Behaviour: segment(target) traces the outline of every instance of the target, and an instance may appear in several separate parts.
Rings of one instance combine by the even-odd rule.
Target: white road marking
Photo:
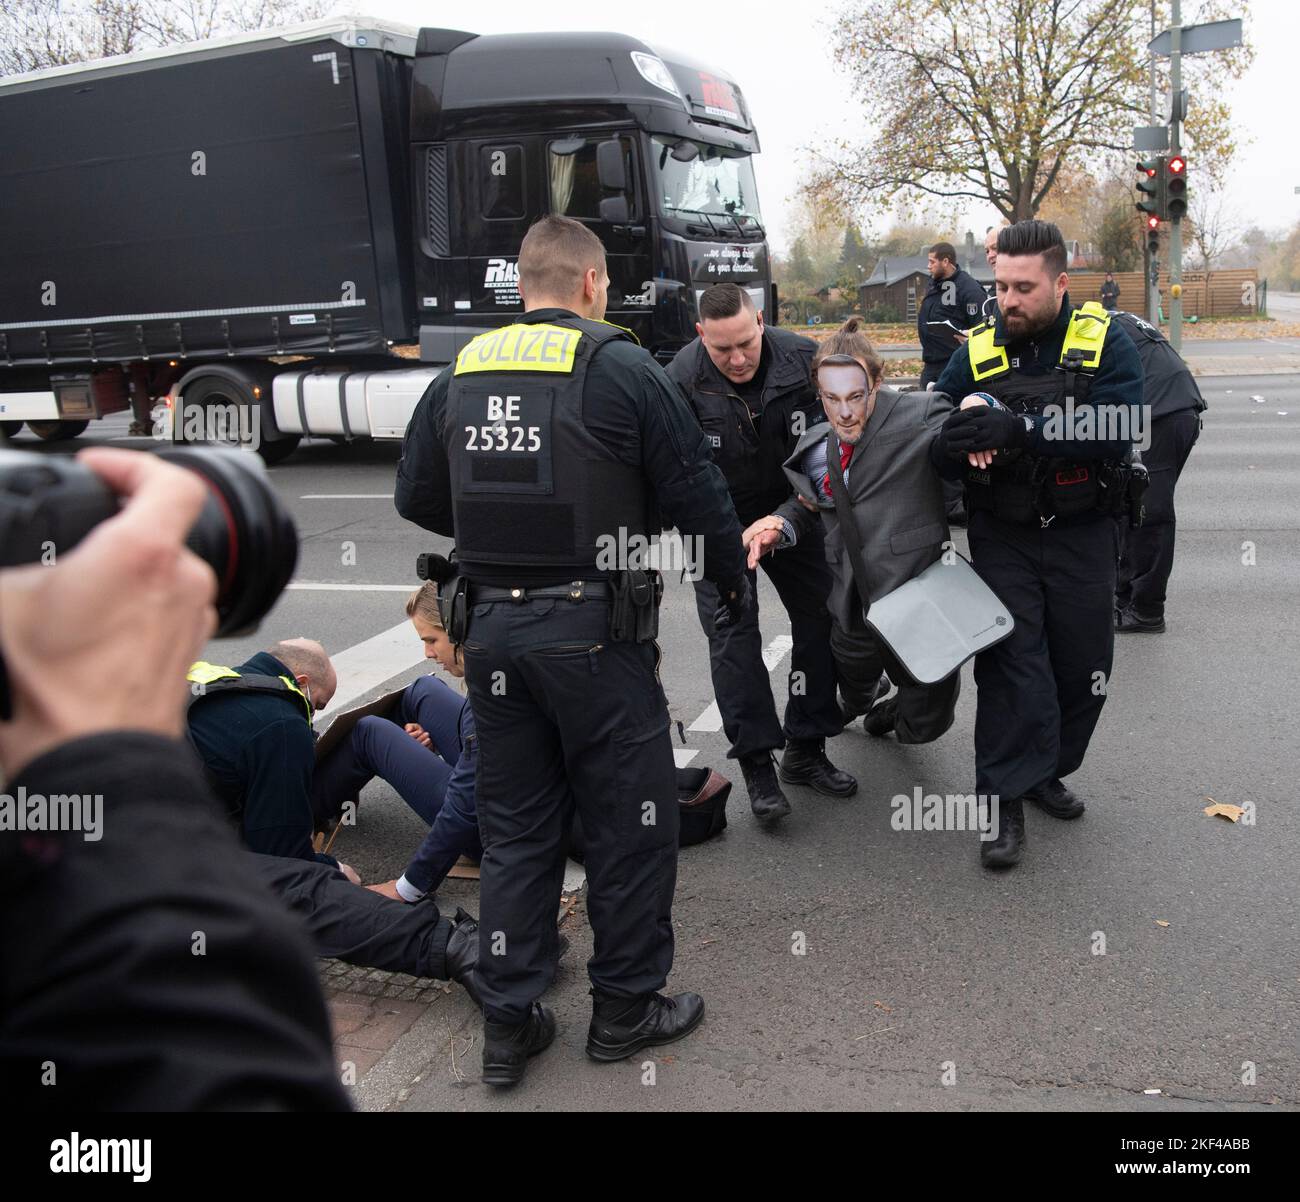
[[[314,591],[380,592],[412,592],[419,585],[415,584],[359,584],[299,581],[288,584],[285,590]]]
[[[699,754],[698,749],[694,749],[683,747],[673,747],[673,754],[676,768],[682,768],[687,767],[695,757]]]
[[[300,495],[300,499],[309,500],[376,499],[392,500],[394,496],[393,492],[385,494],[308,494]]]
[[[774,671],[791,649],[793,641],[791,635],[785,634],[776,637],[763,651],[764,664],[769,673]],[[715,732],[722,729],[723,723],[718,705],[715,699],[687,729],[693,731]]]
[[[352,704],[357,698],[391,678],[400,674],[422,660],[421,646],[409,622],[404,622],[332,656],[338,682],[335,695],[328,706],[318,712],[322,716],[329,715]]]

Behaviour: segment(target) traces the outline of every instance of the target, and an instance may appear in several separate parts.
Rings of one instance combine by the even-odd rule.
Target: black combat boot
[[[998,806],[998,826],[995,840],[985,840],[981,837],[981,860],[984,867],[991,869],[1004,869],[1014,866],[1021,858],[1025,840],[1025,831],[1022,800],[1018,798],[1001,799]]]
[[[754,815],[762,823],[769,824],[789,815],[792,807],[779,786],[770,751],[764,751],[741,757],[740,764]]]
[[[1025,792],[1024,799],[1033,803],[1053,817],[1064,820],[1076,819],[1085,812],[1086,806],[1059,778],[1052,778],[1032,790]]]
[[[856,793],[858,786],[857,780],[846,772],[836,769],[824,753],[824,739],[790,739],[779,770],[780,779],[787,783],[808,785],[823,795],[844,798]]]
[[[631,998],[601,994],[592,989],[593,1012],[586,1049],[588,1056],[597,1061],[610,1062],[623,1059],[645,1047],[666,1044],[684,1037],[696,1028],[704,1017],[704,1000],[696,993],[683,993],[668,997],[658,993]]]
[[[553,1012],[539,1002],[534,1002],[523,1023],[514,1024],[485,1021],[482,1060],[482,1079],[485,1084],[496,1086],[510,1086],[516,1084],[523,1078],[528,1058],[544,1050],[555,1038],[556,1024]]]
[[[482,1002],[477,986],[476,975],[479,947],[479,925],[476,919],[458,906],[453,922],[453,928],[448,940],[445,956],[447,978],[461,984],[477,1006],[481,1008]]]

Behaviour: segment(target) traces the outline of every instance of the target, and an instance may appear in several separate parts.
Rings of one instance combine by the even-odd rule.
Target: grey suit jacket
[[[862,549],[872,601],[918,575],[940,557],[949,534],[941,482],[929,459],[930,444],[953,406],[946,394],[922,391],[901,392],[883,387],[849,465],[846,484],[857,527],[853,534]],[[807,448],[834,435],[830,424],[822,422],[807,430],[783,468],[798,494],[822,504],[817,515],[810,512],[793,496],[775,512],[790,522],[797,539],[822,521],[825,532],[825,553],[834,577],[828,608],[843,630],[851,628],[856,595],[851,565],[837,513],[822,501],[802,465]],[[830,450],[838,456],[837,441]]]

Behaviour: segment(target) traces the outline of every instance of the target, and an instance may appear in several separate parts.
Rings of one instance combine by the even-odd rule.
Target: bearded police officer
[[[603,322],[608,284],[604,248],[580,222],[552,215],[532,226],[520,249],[517,273],[526,311],[517,323],[473,339],[420,400],[406,437],[394,498],[399,513],[431,531],[456,536],[459,578],[442,586],[449,634],[461,645],[478,740],[477,802],[482,839],[479,984],[485,1016],[483,1081],[506,1086],[522,1079],[527,1059],[554,1039],[555,1016],[537,1001],[554,976],[566,835],[576,807],[585,834],[589,913],[596,941],[589,969],[595,1001],[586,1052],[605,1062],[684,1036],[703,1018],[703,1001],[697,994],[661,995],[674,956],[671,917],[678,835],[675,774],[665,698],[658,677],[658,577],[634,554],[653,531],[656,510],[703,544],[703,574],[720,588],[719,623],[733,622],[749,599],[740,527],[690,410],[663,372],[626,331]]]
[[[1176,525],[1174,489],[1201,430],[1201,414],[1208,407],[1186,363],[1161,332],[1134,314],[1118,310],[1112,319],[1120,323],[1136,345],[1144,370],[1144,416],[1149,429],[1149,444],[1141,455],[1149,476],[1149,486],[1144,499],[1145,517],[1137,530],[1121,523],[1122,545],[1115,605],[1116,630],[1122,633],[1162,633],[1165,629],[1164,611],[1167,585],[1173,566]]]
[[[1085,806],[1061,781],[1080,766],[1104,703],[1112,664],[1117,517],[1128,511],[1138,493],[1141,474],[1127,465],[1141,421],[1142,371],[1137,351],[1119,323],[1093,302],[1076,309],[1068,301],[1065,246],[1056,225],[1029,219],[999,231],[995,272],[999,312],[994,323],[972,329],[967,346],[953,356],[936,387],[958,403],[932,448],[937,468],[953,477],[964,476],[970,515],[969,542],[975,568],[1013,614],[1014,634],[977,657],[974,672],[978,693],[975,740],[978,793],[996,799],[997,837],[981,844],[983,862],[990,868],[1009,867],[1019,861],[1024,840],[1023,801],[1029,800],[1057,819],[1078,818]]]
[[[777,780],[771,752],[784,748],[779,777],[788,783],[806,785],[827,796],[848,797],[858,789],[856,779],[833,766],[825,755],[825,738],[839,734],[854,714],[842,712],[836,698],[836,670],[830,644],[831,621],[826,602],[832,586],[819,527],[813,526],[806,539],[761,561],[790,619],[792,643],[789,694],[783,722],[779,720],[763,652],[756,599],[734,626],[718,631],[711,620],[718,603],[717,589],[707,580],[695,583],[699,616],[709,638],[713,687],[730,747],[729,756],[740,762],[754,815],[766,825],[790,814],[790,805]],[[802,433],[823,418],[809,369],[816,343],[795,333],[766,326],[747,291],[728,281],[709,288],[700,296],[698,338],[678,352],[667,371],[689,399],[726,481],[740,522],[746,526],[773,511],[790,496],[783,465]]]

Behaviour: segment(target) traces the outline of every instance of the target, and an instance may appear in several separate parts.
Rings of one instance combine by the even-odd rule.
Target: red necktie
[[[846,470],[854,450],[854,444],[840,444],[840,453],[841,475]],[[822,480],[822,487],[825,494],[829,497],[833,496],[830,480],[829,470]]]

